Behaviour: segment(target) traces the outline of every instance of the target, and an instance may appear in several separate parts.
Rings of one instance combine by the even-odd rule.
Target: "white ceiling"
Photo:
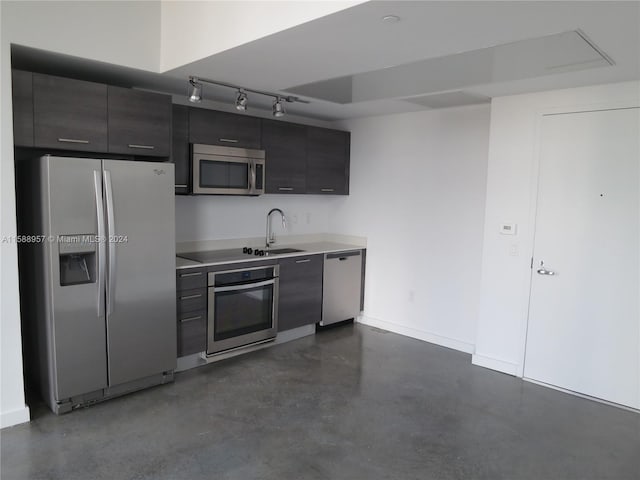
[[[296,86],[344,77],[369,78],[372,71],[382,71],[378,78],[393,78],[394,82],[413,84],[410,95],[397,93],[392,89],[377,89],[384,92],[355,103],[343,104],[315,99],[309,104],[288,104],[288,111],[293,114],[328,120],[417,110],[447,105],[447,98],[457,105],[467,97],[472,104],[483,98],[551,89],[640,79],[640,2],[584,1],[552,2],[483,2],[377,1],[362,4],[251,42],[161,74],[157,74],[18,47],[13,53],[18,67],[31,68],[37,64],[44,71],[47,63],[60,74],[71,72],[89,79],[186,95],[188,75],[194,75],[257,89],[286,92]],[[429,79],[441,75],[441,60],[474,57],[473,51],[578,30],[615,64],[576,71],[564,71],[524,78],[504,76],[470,76],[462,70],[449,72],[451,83],[439,81],[437,88]],[[232,90],[204,85],[205,98],[232,103],[235,96]],[[250,98],[252,108],[270,108],[270,99]],[[390,14],[399,16],[401,21],[391,24],[382,23],[382,17]],[[524,52],[521,61],[534,64],[540,60],[531,53]],[[426,99],[425,94],[442,94],[448,92],[453,94],[440,96],[433,102]],[[419,64],[424,80],[416,77],[416,69],[405,64]]]
[[[489,97],[547,89],[640,79],[640,2],[553,2],[482,2],[379,1],[365,3],[226,51],[168,72],[172,75],[196,75],[267,90],[284,91],[294,86],[393,67],[413,62],[452,55],[579,29],[601,50],[613,60],[614,66],[603,67],[500,82],[495,81],[465,86],[465,92]],[[328,118],[341,118],[420,109],[425,107],[394,99],[379,99],[344,105],[318,100],[309,105],[292,105],[290,111]],[[393,25],[382,22],[382,16],[396,14],[401,20]],[[424,93],[430,93],[426,84]]]

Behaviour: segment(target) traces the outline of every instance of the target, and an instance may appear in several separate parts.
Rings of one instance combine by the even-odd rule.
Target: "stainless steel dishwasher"
[[[360,309],[362,274],[362,250],[325,254],[323,280],[323,302],[321,326],[323,326],[354,318],[359,314]]]

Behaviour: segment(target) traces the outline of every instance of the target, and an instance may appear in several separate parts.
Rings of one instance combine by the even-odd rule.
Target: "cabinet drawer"
[[[176,289],[179,291],[206,287],[207,283],[206,272],[204,268],[196,268],[192,269],[181,269],[177,271],[176,284]]]
[[[188,355],[205,351],[206,347],[206,311],[199,311],[182,314],[178,316],[177,333],[177,347],[178,357]]]
[[[207,289],[182,290],[177,293],[177,310],[179,315],[183,313],[206,309],[207,305]]]

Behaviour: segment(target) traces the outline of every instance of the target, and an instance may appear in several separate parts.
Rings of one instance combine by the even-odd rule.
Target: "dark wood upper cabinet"
[[[167,95],[112,86],[108,86],[108,116],[109,152],[114,153],[141,156],[150,156],[169,157],[171,152],[171,128],[172,110],[171,97]]]
[[[158,157],[171,160],[175,165],[176,194],[189,194],[191,190],[191,168],[190,147],[193,143],[266,150],[265,192],[269,194],[330,194],[349,195],[350,132],[260,118],[241,114],[171,104],[171,97],[167,95],[18,70],[12,70],[14,146],[103,153],[136,157]]]
[[[29,72],[17,70],[12,70],[12,92],[13,114],[13,126],[14,146],[34,147],[33,103],[33,74]]]
[[[315,324],[321,320],[322,310],[323,255],[315,255],[287,258],[279,260],[280,269],[279,276],[278,331],[283,331],[302,326]]]
[[[189,107],[180,105],[173,105],[172,118],[172,147],[171,160],[175,165],[175,194],[188,194],[190,190],[191,179],[190,174],[189,138]]]
[[[189,125],[189,142],[194,143],[256,149],[261,148],[261,122],[260,118],[199,108],[190,108]]]
[[[53,76],[33,73],[34,138],[34,146],[37,147],[98,152],[106,152],[108,147],[107,108],[107,85]]]
[[[265,170],[266,175],[265,188],[266,193],[293,194],[306,194],[306,126],[271,120],[262,120],[262,148],[266,151]]]
[[[349,195],[350,132],[314,127],[307,127],[307,193],[320,194],[334,194]]]

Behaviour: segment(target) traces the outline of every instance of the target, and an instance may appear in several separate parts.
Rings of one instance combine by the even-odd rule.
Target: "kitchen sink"
[[[305,251],[304,250],[292,248],[281,248],[277,249],[273,249],[265,250],[266,255],[283,254],[301,252]]]

